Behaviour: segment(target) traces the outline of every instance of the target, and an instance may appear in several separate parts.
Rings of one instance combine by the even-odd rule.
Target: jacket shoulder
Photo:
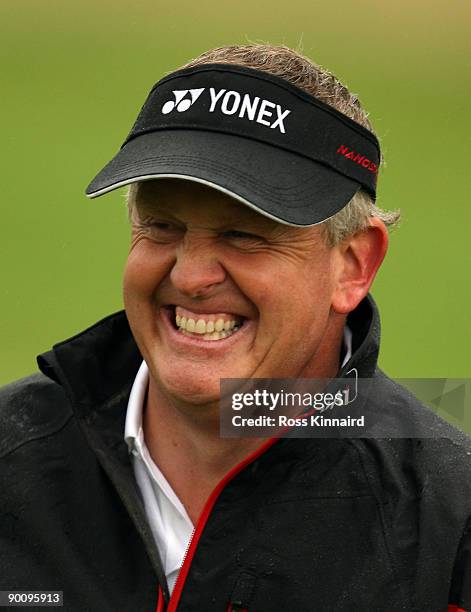
[[[72,410],[68,400],[61,386],[41,373],[37,373],[9,384],[0,389],[0,457],[8,454],[29,441],[41,438],[52,434],[59,430],[72,416]]]
[[[412,427],[410,432],[404,429],[405,437],[410,437],[434,440],[448,440],[450,446],[463,451],[471,467],[471,437],[461,430],[451,424],[434,412],[408,390],[382,372],[378,370],[378,378],[382,387],[381,396],[398,417]]]
[[[386,418],[390,418],[389,429],[398,435],[390,437],[371,437],[358,440],[355,444],[369,466],[375,465],[381,481],[394,489],[401,490],[408,490],[412,496],[433,498],[435,505],[439,499],[446,507],[452,499],[454,508],[460,515],[460,520],[471,515],[471,438],[465,433],[444,420],[425,405],[408,390],[379,371],[377,375],[379,383],[375,409],[384,411]]]

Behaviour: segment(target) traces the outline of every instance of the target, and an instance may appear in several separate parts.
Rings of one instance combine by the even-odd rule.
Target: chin
[[[201,405],[218,402],[220,397],[220,385],[219,378],[210,380],[202,380],[199,378],[192,379],[188,377],[182,382],[182,375],[174,376],[167,377],[159,377],[159,384],[165,391],[168,394],[180,401],[195,405]]]

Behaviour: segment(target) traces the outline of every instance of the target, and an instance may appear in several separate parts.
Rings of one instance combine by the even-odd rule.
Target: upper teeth
[[[209,321],[207,322],[203,319],[196,320],[192,318],[187,318],[184,316],[176,315],[176,323],[179,328],[197,334],[203,334],[213,332],[227,331],[232,330],[235,326],[235,320],[225,320],[221,318],[214,321]]]
[[[176,315],[175,319],[177,327],[188,332],[204,335],[203,334],[218,332],[230,332],[236,327],[236,320],[232,318],[230,319],[225,316],[213,315],[198,315],[190,316],[189,312],[184,310],[179,307],[176,307]]]

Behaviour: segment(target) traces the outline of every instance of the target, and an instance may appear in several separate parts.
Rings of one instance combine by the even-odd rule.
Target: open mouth
[[[170,305],[165,307],[172,325],[175,330],[184,335],[205,341],[219,341],[229,337],[237,333],[244,325],[247,318],[229,313],[200,314],[192,312],[175,305]]]

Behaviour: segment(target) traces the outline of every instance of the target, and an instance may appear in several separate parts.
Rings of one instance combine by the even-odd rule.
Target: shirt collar
[[[343,341],[345,354],[340,369],[344,367],[352,357],[352,340],[353,336],[352,331],[348,325],[346,324],[344,327]]]
[[[133,450],[135,445],[142,442],[142,420],[143,408],[148,385],[149,375],[147,363],[143,361],[137,373],[131,392],[128,403],[126,416],[124,437],[130,453]]]

